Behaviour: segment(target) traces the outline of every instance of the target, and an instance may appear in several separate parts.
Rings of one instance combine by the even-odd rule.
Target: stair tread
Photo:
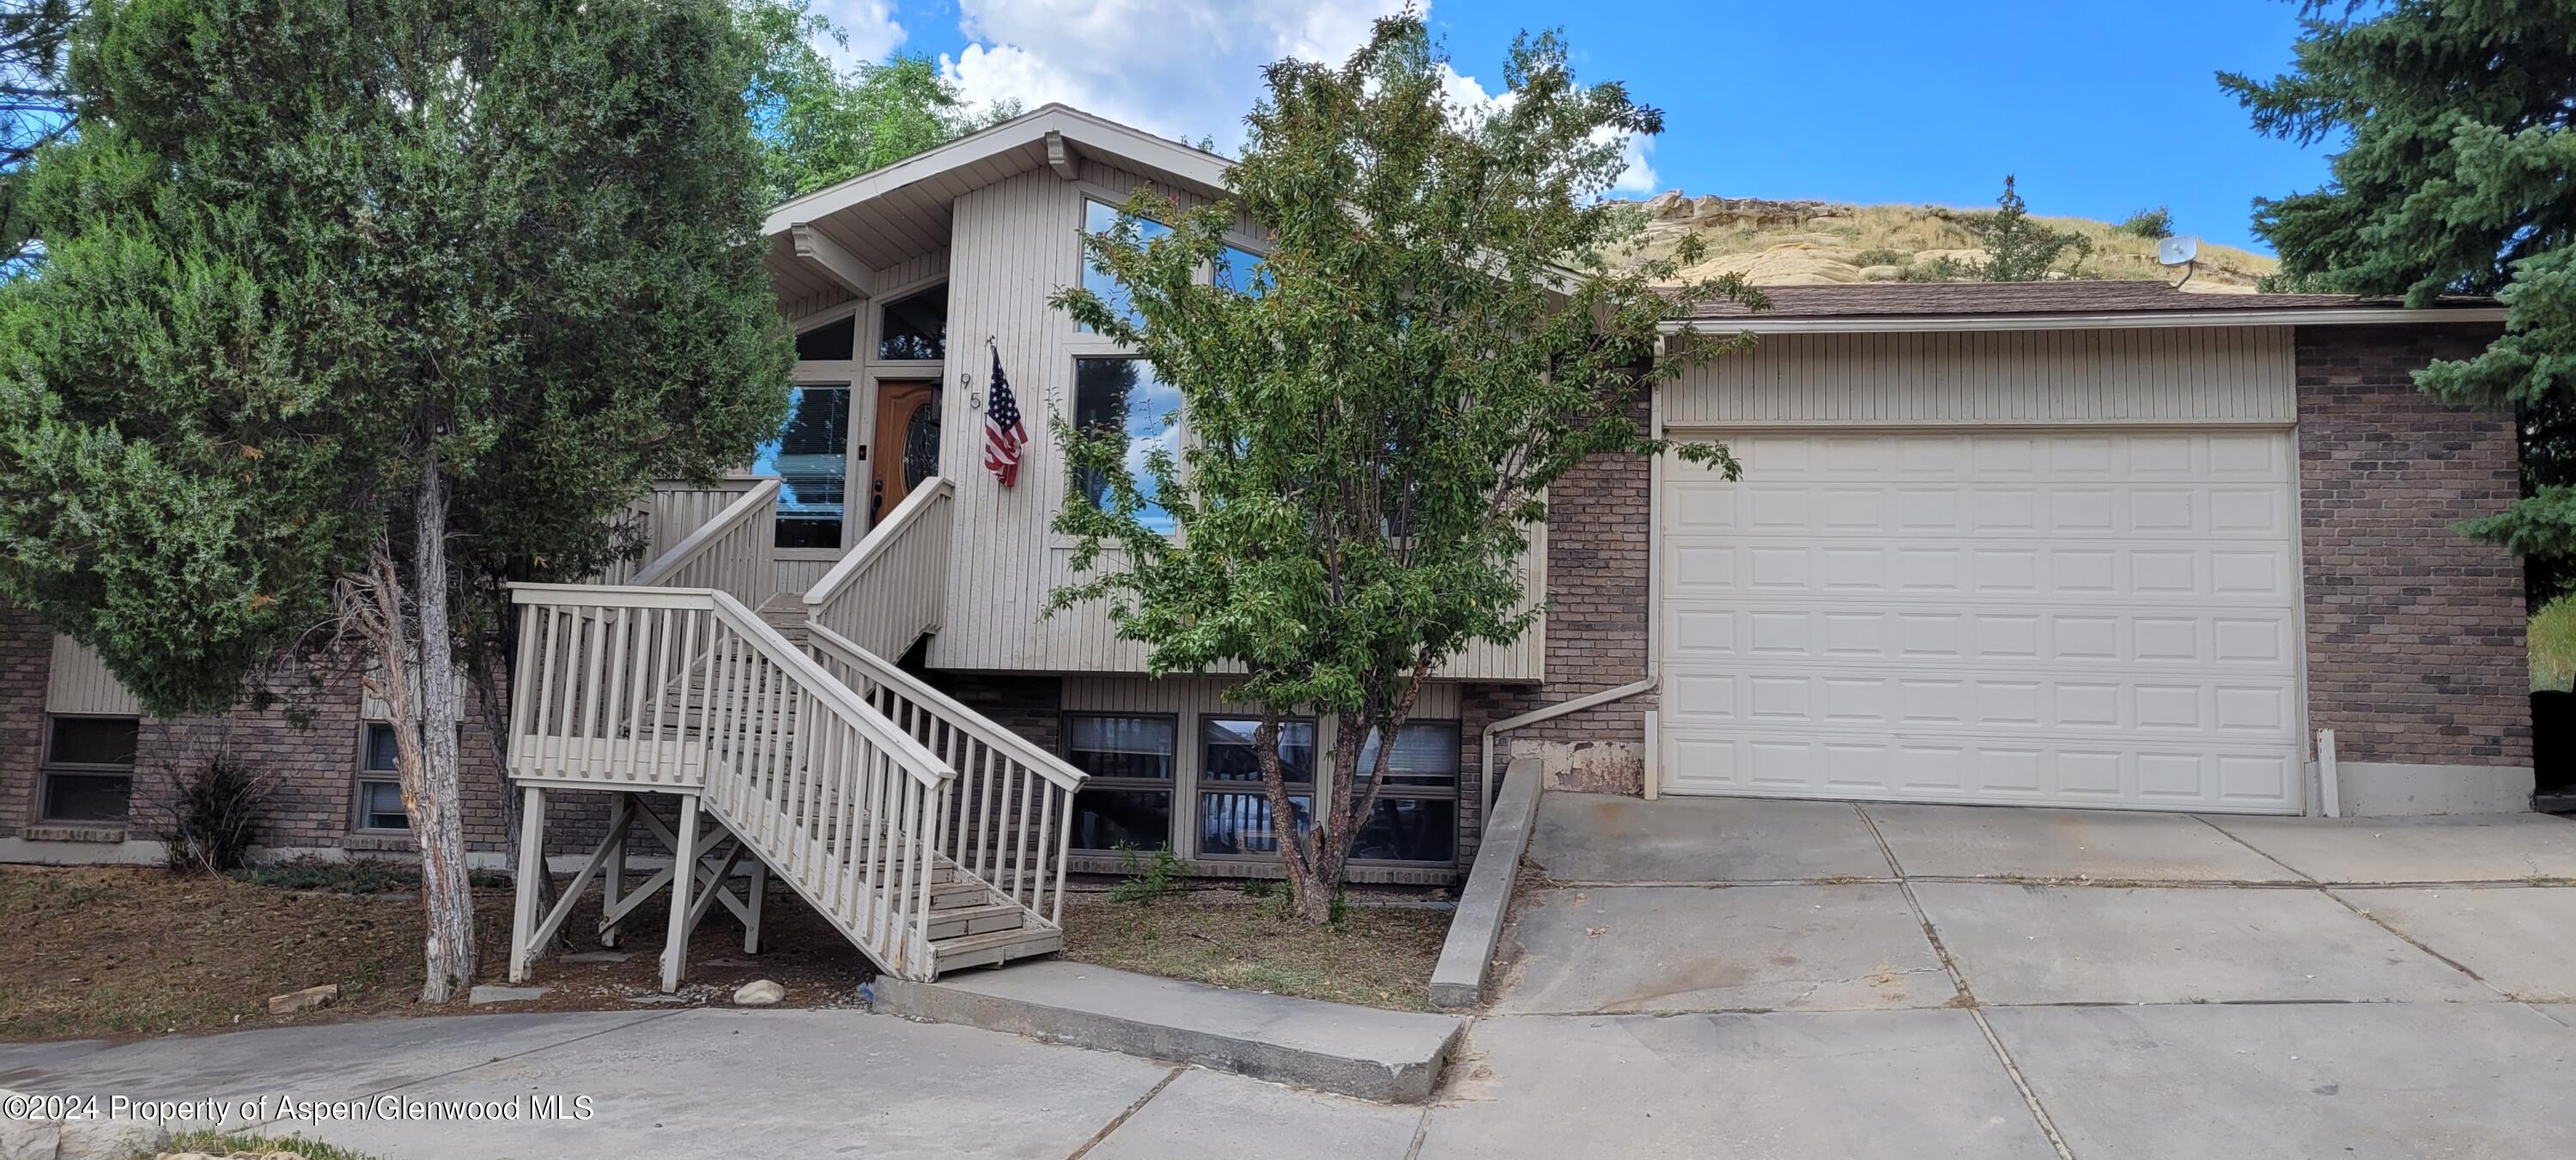
[[[1062,933],[1059,928],[1043,925],[1032,925],[1010,930],[964,935],[935,940],[931,944],[935,952],[944,956],[982,949],[1051,941],[1061,943]]]

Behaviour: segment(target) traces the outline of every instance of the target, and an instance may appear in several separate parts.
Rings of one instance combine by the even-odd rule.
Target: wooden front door
[[[940,434],[939,393],[935,382],[910,381],[880,383],[872,441],[868,523],[870,527],[900,504],[914,486],[938,471]]]

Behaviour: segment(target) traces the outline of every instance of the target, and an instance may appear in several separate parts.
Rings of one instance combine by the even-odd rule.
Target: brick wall
[[[30,612],[10,605],[0,605],[0,838],[16,836],[22,828],[34,822],[38,808],[36,772],[42,759],[41,732],[53,634]]]
[[[2301,328],[2295,353],[2311,729],[2334,729],[2340,760],[2367,762],[2524,766],[2531,762],[2523,569],[2511,553],[2460,536],[2453,523],[2499,510],[2519,496],[2515,433],[2509,417],[2448,408],[2414,388],[2409,373],[2433,360],[2474,354],[2493,334],[2473,327]]]
[[[1649,500],[1652,460],[1638,455],[1595,456],[1564,475],[1550,491],[1545,681],[1543,685],[1468,685],[1463,691],[1462,865],[1467,863],[1480,830],[1480,732],[1491,722],[1643,679],[1647,672],[1650,547]],[[1552,755],[1551,772],[1591,788],[1637,793],[1646,713],[1657,705],[1652,692],[1512,731],[1498,738],[1497,772],[1507,763],[1511,746],[1525,743],[1569,747]]]
[[[229,754],[264,776],[270,797],[255,843],[272,848],[344,849],[363,854],[398,853],[413,849],[407,834],[352,833],[364,708],[355,677],[347,673],[321,673],[296,695],[296,709],[240,710],[220,716],[142,719],[125,832],[131,840],[156,839],[171,825],[180,779],[213,757]],[[53,826],[28,834],[39,821],[43,724],[53,633],[28,611],[0,605],[0,837],[46,836]],[[469,694],[462,772],[468,850],[497,853],[507,848],[501,781],[481,714]],[[558,853],[586,851],[603,830],[605,809],[599,794],[567,794],[549,803],[549,850]]]

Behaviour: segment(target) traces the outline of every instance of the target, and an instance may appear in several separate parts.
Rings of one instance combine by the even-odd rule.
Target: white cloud
[[[1621,156],[1625,166],[1612,183],[1612,192],[1649,194],[1657,192],[1658,177],[1647,158],[1654,145],[1652,138],[1630,135],[1622,143]],[[1444,94],[1450,101],[1474,114],[1483,110],[1509,108],[1517,95],[1507,90],[1498,95],[1490,95],[1474,77],[1460,74],[1444,62],[1441,67]],[[1607,141],[1616,136],[1615,132],[1605,128],[1593,134],[1595,140]]]
[[[1026,108],[1057,101],[1173,138],[1213,137],[1220,152],[1231,152],[1242,140],[1241,120],[1261,91],[1260,67],[1285,56],[1338,63],[1367,39],[1374,18],[1401,8],[1399,0],[1020,0],[959,0],[960,30],[969,42],[961,52],[941,55],[941,70],[977,105],[1014,100]]]
[[[812,11],[826,19],[846,35],[846,43],[838,43],[826,38],[818,39],[815,46],[837,64],[845,68],[854,64],[878,62],[905,41],[908,33],[893,15],[893,0],[814,0]]]

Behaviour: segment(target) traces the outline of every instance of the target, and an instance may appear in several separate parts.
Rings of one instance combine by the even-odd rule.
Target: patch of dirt
[[[110,1038],[432,1014],[658,1008],[727,1003],[734,988],[757,977],[776,980],[786,988],[785,1006],[843,1006],[875,972],[863,955],[794,895],[775,890],[765,904],[765,945],[757,957],[741,953],[742,928],[720,907],[702,921],[693,939],[680,1001],[637,1000],[656,995],[666,907],[658,898],[628,918],[619,963],[567,963],[562,953],[595,950],[596,887],[566,921],[564,947],[535,965],[529,983],[553,989],[539,1000],[472,1007],[461,999],[441,1008],[417,1001],[423,973],[420,899],[412,888],[361,894],[265,886],[230,878],[180,878],[158,869],[0,866],[0,910],[9,931],[0,941],[0,1039]],[[503,982],[513,896],[507,887],[475,890],[481,982]],[[334,1005],[279,1016],[266,1013],[267,997],[331,982],[342,988]]]
[[[1447,934],[1451,912],[1420,906],[1352,904],[1339,924],[1318,928],[1286,913],[1284,889],[1269,899],[1250,899],[1234,891],[1208,890],[1145,902],[1119,902],[1103,896],[1068,895],[1063,915],[1067,958],[1117,968],[1244,989],[1396,1010],[1428,1011],[1428,984]]]

